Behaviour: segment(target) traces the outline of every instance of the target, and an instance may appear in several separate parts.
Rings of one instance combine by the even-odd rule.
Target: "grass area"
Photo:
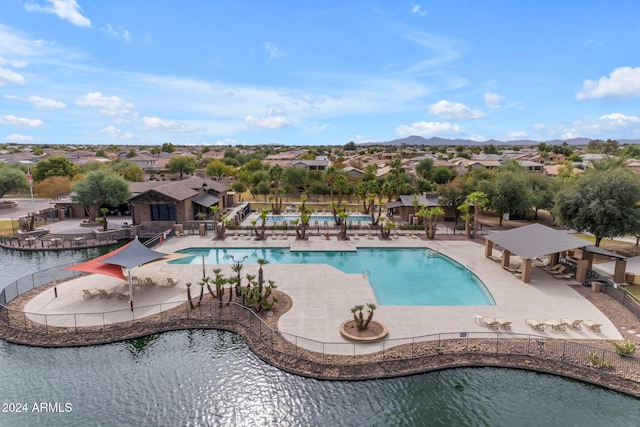
[[[640,285],[635,284],[631,285],[628,285],[623,288],[625,289],[635,296],[636,298],[640,299]]]
[[[12,221],[10,220],[0,220],[0,235],[5,235],[5,236],[9,235],[13,235],[16,226],[12,226]]]

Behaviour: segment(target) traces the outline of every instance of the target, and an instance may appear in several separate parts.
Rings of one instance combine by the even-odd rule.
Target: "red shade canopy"
[[[76,265],[64,268],[64,270],[82,271],[83,272],[101,274],[119,278],[123,280],[127,280],[122,271],[122,267],[118,265],[102,262],[107,258],[125,249],[129,245],[125,245],[117,249],[99,257]]]

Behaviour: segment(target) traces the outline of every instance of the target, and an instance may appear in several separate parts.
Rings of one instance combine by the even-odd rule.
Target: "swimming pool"
[[[202,264],[202,255],[205,255],[205,264],[232,264],[231,255],[237,260],[246,256],[245,264],[257,264],[257,260],[261,258],[266,260],[271,264],[327,264],[347,274],[367,274],[379,306],[488,306],[495,305],[493,298],[480,279],[466,268],[440,253],[426,249],[359,249],[355,251],[291,251],[287,249],[271,248],[190,248],[180,251],[194,256],[168,262],[172,264]]]
[[[285,221],[288,225],[292,225],[295,220],[299,219],[299,215],[267,215],[267,224],[281,224]],[[326,222],[333,226],[334,222],[334,217],[330,214],[323,215],[311,215],[309,223],[312,226],[318,225],[323,226],[325,221]],[[365,225],[371,222],[371,216],[362,214],[350,214],[346,222],[354,224],[358,222],[358,221]]]

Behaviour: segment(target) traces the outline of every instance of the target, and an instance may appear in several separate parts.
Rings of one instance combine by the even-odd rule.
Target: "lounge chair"
[[[543,322],[547,325],[552,327],[552,329],[557,330],[565,330],[567,325],[564,323],[560,321],[560,322],[554,319],[548,318]]]
[[[496,320],[494,321],[498,322],[498,326],[506,330],[510,330],[511,328],[511,324],[512,322],[500,317],[498,317],[494,319]]]
[[[83,289],[83,298],[92,298],[98,295],[100,295],[99,292],[97,292],[95,293],[87,289]]]
[[[129,292],[115,292],[116,297],[117,295],[118,300],[124,300],[129,298]]]
[[[576,320],[572,319],[563,318],[559,320],[564,323],[573,329],[581,329],[581,323],[584,321],[580,320]]]
[[[410,233],[410,237],[413,239],[417,239],[418,238],[416,234],[415,230],[412,230]]]
[[[500,263],[502,260],[502,256],[497,256],[491,255],[489,258],[494,261],[498,263]]]
[[[179,280],[175,280],[172,278],[167,276],[166,281],[167,286],[172,287],[176,286],[179,282]]]
[[[553,266],[542,267],[543,270],[552,273],[550,274],[556,273],[562,268],[567,268],[562,264],[557,264]]]
[[[538,321],[534,319],[529,318],[525,320],[525,323],[531,327],[536,330],[542,331],[546,330],[545,329],[546,324]]]
[[[499,323],[496,319],[488,317],[484,317],[482,320],[482,324],[486,326],[490,329],[498,329],[500,324]]]
[[[359,234],[360,233],[356,231],[354,234],[354,236],[353,236],[355,240],[359,240],[360,239]]]
[[[367,234],[367,239],[373,240],[374,238],[370,231]]]
[[[583,323],[588,329],[594,332],[600,332],[600,329],[602,325],[600,324],[595,323],[589,320],[584,320]]]
[[[146,277],[144,283],[145,286],[154,286],[156,283],[152,278],[148,277]]]
[[[571,279],[575,277],[575,273],[571,272],[567,273],[555,274],[553,274],[554,277],[558,279],[567,279],[565,280]]]
[[[239,238],[238,233],[239,232],[235,231],[232,237],[232,239],[237,240]]]
[[[100,298],[109,298],[114,294],[113,290],[112,292],[107,292],[107,291],[103,289],[100,289],[98,290]]]

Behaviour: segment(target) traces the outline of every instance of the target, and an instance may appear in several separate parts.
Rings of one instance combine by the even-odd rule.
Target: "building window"
[[[150,204],[151,216],[151,221],[176,221],[176,210],[174,204]]]

